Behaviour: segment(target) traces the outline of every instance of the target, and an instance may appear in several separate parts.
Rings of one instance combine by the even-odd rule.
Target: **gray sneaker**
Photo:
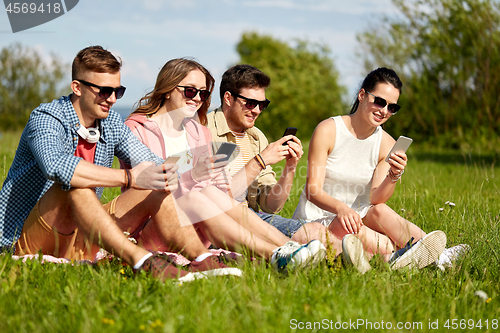
[[[371,266],[368,260],[365,256],[362,242],[354,234],[349,234],[344,236],[342,242],[342,247],[343,251],[342,253],[345,264],[353,267],[362,274],[371,269]]]
[[[418,241],[412,244],[412,238],[405,247],[393,253],[389,261],[390,267],[393,271],[404,267],[413,268],[423,268],[435,262],[439,257],[445,248],[446,244],[446,236],[444,232],[437,230],[428,234]]]

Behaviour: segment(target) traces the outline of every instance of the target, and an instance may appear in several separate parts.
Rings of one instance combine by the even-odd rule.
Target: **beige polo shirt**
[[[279,212],[277,211],[272,211],[267,204],[267,198],[273,186],[277,183],[276,179],[276,175],[271,166],[267,165],[266,169],[262,170],[254,182],[250,186],[248,190],[247,199],[250,208],[258,212],[260,210],[271,214]],[[221,108],[219,108],[207,114],[208,122],[207,126],[211,132],[213,142],[228,142],[236,144],[236,138],[229,128],[225,117]],[[252,127],[246,131],[250,142],[251,150],[251,154],[250,159],[254,158],[254,156],[262,152],[268,146],[268,140],[258,128]],[[219,145],[215,144],[212,146],[215,153]],[[237,171],[232,170],[232,173]]]

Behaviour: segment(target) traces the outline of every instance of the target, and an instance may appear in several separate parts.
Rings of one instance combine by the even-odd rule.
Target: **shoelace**
[[[277,259],[281,258],[285,258],[288,254],[284,251],[283,250],[282,248],[279,248],[275,253]]]
[[[299,244],[292,242],[287,242],[286,244],[279,248],[276,254],[278,258],[285,257],[292,255],[303,246]]]

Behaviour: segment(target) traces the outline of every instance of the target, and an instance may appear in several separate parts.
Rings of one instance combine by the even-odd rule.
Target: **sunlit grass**
[[[359,331],[370,331],[370,327],[385,332],[390,324],[395,331],[416,332],[431,331],[428,326],[437,321],[439,332],[448,330],[444,326],[448,318],[451,331],[452,320],[473,320],[475,329],[470,329],[470,321],[463,326],[468,331],[494,332],[500,328],[492,325],[495,319],[500,326],[499,288],[500,262],[500,205],[498,155],[471,156],[453,152],[427,153],[413,146],[409,152],[409,166],[389,204],[393,209],[426,231],[441,229],[447,233],[449,245],[469,243],[473,251],[455,268],[442,272],[433,266],[416,272],[402,271],[393,272],[377,257],[372,260],[373,269],[364,275],[342,268],[339,261],[325,262],[316,268],[280,275],[262,263],[248,261],[242,268],[245,273],[243,278],[214,278],[181,285],[174,282],[161,283],[146,275],[134,276],[131,269],[116,261],[94,267],[86,265],[42,264],[35,260],[25,263],[12,260],[8,255],[0,257],[0,331],[5,332],[256,332],[287,332],[294,329],[301,331],[325,330],[354,321]],[[5,173],[12,162],[18,140],[5,133],[0,140],[0,162],[5,161]],[[290,199],[282,211],[283,216],[291,217],[301,191],[294,188]],[[118,189],[107,189],[102,200],[107,201],[119,193]],[[482,289],[489,297],[484,301],[473,294]],[[300,188],[306,182],[303,177],[296,180],[295,187]],[[411,328],[397,330],[398,322]],[[306,166],[305,156],[299,167]],[[448,200],[456,206],[445,205]],[[482,329],[476,327],[481,319]]]

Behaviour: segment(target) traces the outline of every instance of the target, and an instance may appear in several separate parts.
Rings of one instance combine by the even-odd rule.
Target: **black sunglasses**
[[[95,87],[99,89],[99,97],[105,99],[109,98],[115,91],[116,98],[118,99],[122,98],[125,92],[126,88],[127,87],[121,86],[117,88],[99,86],[95,84],[82,80],[76,80],[87,86]]]
[[[200,98],[202,102],[206,101],[209,97],[211,93],[210,91],[206,90],[201,90],[193,87],[187,86],[180,86],[180,85],[176,87],[184,88],[184,95],[185,97],[190,99],[194,99],[198,93],[200,94]]]
[[[266,99],[264,101],[260,101],[253,99],[248,98],[232,92],[228,92],[235,97],[236,97],[246,100],[245,107],[251,110],[255,108],[258,105],[261,111],[267,108],[270,103],[270,100]]]
[[[381,108],[384,108],[387,104],[388,111],[392,113],[393,114],[395,114],[400,110],[401,106],[395,103],[388,104],[386,100],[380,97],[376,96],[369,92],[365,90],[367,93],[374,97],[374,101],[373,103]]]

